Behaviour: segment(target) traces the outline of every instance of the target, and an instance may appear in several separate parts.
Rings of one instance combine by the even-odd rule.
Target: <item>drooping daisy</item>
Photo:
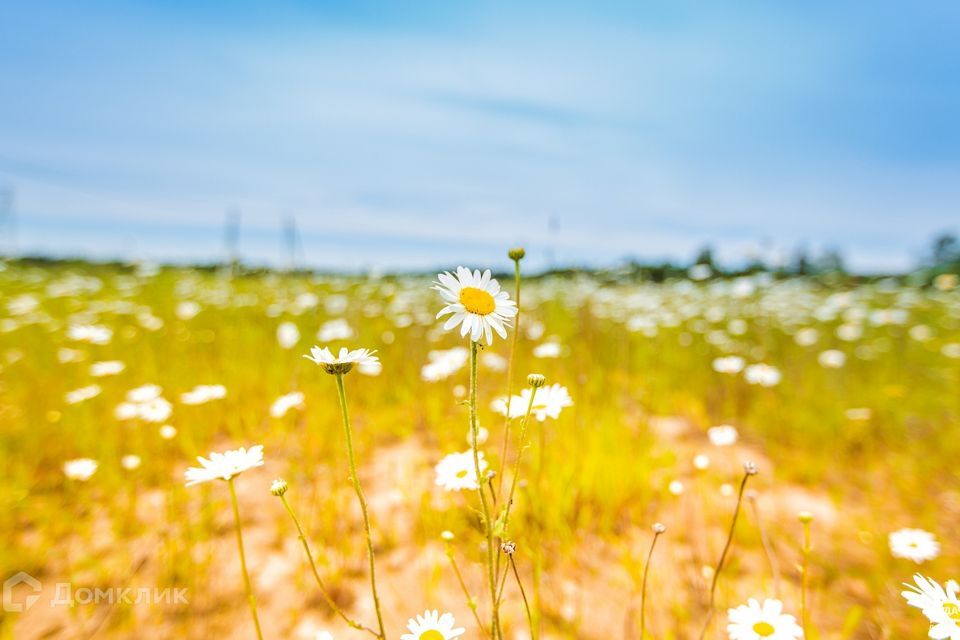
[[[929,637],[938,640],[960,640],[960,601],[957,596],[960,591],[960,586],[956,581],[950,580],[943,587],[934,580],[915,573],[914,579],[917,585],[903,583],[909,589],[900,592],[909,605],[920,609],[930,622]]]
[[[98,470],[98,461],[88,458],[78,458],[80,459],[69,460],[63,464],[63,471],[65,476],[72,480],[87,481]]]
[[[448,272],[439,274],[437,283],[432,288],[438,291],[447,305],[436,315],[438,319],[448,314],[452,314],[442,327],[448,331],[460,323],[460,336],[470,335],[472,342],[480,342],[483,338],[489,346],[493,342],[492,334],[493,330],[502,338],[506,338],[506,329],[511,318],[515,317],[518,311],[515,302],[511,300],[506,292],[500,290],[500,286],[497,280],[492,278],[489,269],[482,273],[478,270],[471,271],[463,266],[457,268],[456,276]]]
[[[910,528],[904,528],[889,534],[888,541],[891,553],[894,557],[912,560],[918,564],[935,558],[939,555],[940,545],[932,533],[920,529]]]
[[[185,472],[186,486],[190,486],[200,483],[218,479],[229,480],[244,471],[263,465],[263,445],[257,445],[247,449],[243,447],[236,450],[227,451],[222,453],[212,452],[209,459],[198,457],[197,459],[202,467],[190,467]]]
[[[379,358],[373,354],[377,352],[365,348],[349,350],[343,346],[335,357],[328,347],[313,346],[310,354],[304,355],[305,358],[323,367],[326,372],[332,374],[344,374],[349,372],[354,365],[369,366],[379,363]]]
[[[465,632],[465,628],[454,628],[455,620],[452,614],[446,613],[440,615],[437,610],[426,610],[422,615],[418,615],[414,618],[409,619],[407,627],[411,633],[401,635],[401,640],[452,640],[460,636]]]
[[[447,454],[435,467],[436,477],[435,483],[448,491],[477,490],[478,486],[476,468],[472,449],[463,452]],[[483,452],[478,452],[479,464],[481,475],[487,467]]]
[[[762,606],[756,599],[751,598],[746,605],[729,609],[727,630],[730,640],[792,640],[803,637],[802,628],[798,625],[794,616],[783,613],[783,603],[776,599],[765,599]]]

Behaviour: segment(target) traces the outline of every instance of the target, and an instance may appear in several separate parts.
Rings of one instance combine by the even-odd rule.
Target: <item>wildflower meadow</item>
[[[527,274],[524,249],[505,249],[500,265],[454,265],[437,273],[364,275],[12,260],[0,265],[0,533],[0,577],[5,578],[0,638],[515,640],[574,638],[781,640],[930,638],[960,640],[960,437],[960,292],[955,274],[924,278],[791,276],[763,271],[723,278],[702,264],[682,275],[653,279],[629,270]]]

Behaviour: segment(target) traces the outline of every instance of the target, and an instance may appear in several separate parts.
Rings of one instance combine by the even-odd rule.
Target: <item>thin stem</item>
[[[376,631],[357,622],[348,617],[346,613],[340,608],[329,594],[321,578],[304,532],[298,519],[289,504],[285,496],[281,495],[280,499],[294,523],[314,576],[316,582],[323,597],[330,607],[350,626],[358,630],[366,631],[378,638],[378,635]]]
[[[491,601],[491,634],[494,639],[498,638],[500,633],[498,610],[496,595],[496,577],[494,567],[494,547],[492,530],[493,526],[482,479],[478,448],[477,399],[477,357],[478,345],[476,341],[471,341],[470,360],[470,428],[473,435],[472,446],[478,489],[484,522],[487,545],[487,560],[488,578]]]
[[[808,583],[809,579],[808,570],[809,557],[812,550],[810,535],[810,525],[809,521],[804,521],[803,525],[804,539],[802,553],[801,576],[801,621],[804,638],[809,638],[808,631],[808,612],[807,601]]]
[[[509,573],[509,567],[504,567],[504,570],[499,580],[499,586],[497,598],[497,603],[501,602],[505,586],[506,581]],[[498,571],[499,574],[499,568]]]
[[[502,492],[503,474],[506,464],[506,458],[509,440],[511,423],[510,410],[512,401],[513,377],[515,354],[518,340],[520,323],[520,260],[515,258],[515,300],[517,308],[511,340],[511,346],[508,359],[507,378],[506,415],[504,429],[504,435],[500,460],[501,471],[498,483],[498,493]]]
[[[645,636],[645,614],[646,592],[649,569],[655,546],[660,535],[664,532],[656,529],[648,552],[642,578],[641,593],[640,616],[640,640],[644,640]]]
[[[705,637],[710,625],[714,611],[716,586],[727,555],[732,543],[746,485],[751,473],[746,471],[740,485],[736,506],[726,542],[712,579],[710,591],[709,603],[706,622],[700,636],[700,640]]]
[[[256,607],[256,603],[247,567],[242,536],[242,529],[237,498],[233,478],[228,480],[235,522],[236,534],[241,566],[248,603],[254,623],[258,640],[263,640],[262,634]]]
[[[776,560],[772,546],[763,523],[755,495],[751,492],[746,496],[749,502],[756,522],[762,546],[770,567],[774,583],[774,597],[780,600],[780,585],[781,579],[779,566]]]
[[[509,554],[509,561],[522,597],[529,626],[532,640],[536,640],[537,636],[530,608],[514,559],[513,554]]]
[[[505,506],[504,528],[507,525],[520,473],[520,467],[521,459],[525,446],[527,430],[527,426],[534,402],[537,391],[537,387],[531,387],[531,393],[526,413],[521,423],[521,431],[510,490]]]
[[[475,599],[470,593],[455,560],[452,547],[448,543],[446,553],[450,561],[451,565],[470,608],[477,624],[483,635],[489,635],[481,620],[477,611],[477,604]]]
[[[370,571],[371,590],[378,622],[379,636],[382,640],[386,640],[384,627],[376,585],[375,560],[373,544],[367,504],[358,477],[352,438],[352,434],[346,401],[342,373],[337,373],[336,378],[342,417],[346,438],[352,482],[360,504],[363,518]]]

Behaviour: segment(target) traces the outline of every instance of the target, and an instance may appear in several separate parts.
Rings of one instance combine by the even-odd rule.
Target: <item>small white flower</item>
[[[846,362],[846,354],[839,350],[831,349],[822,352],[819,354],[818,359],[819,364],[825,368],[842,368]]]
[[[960,601],[957,596],[960,588],[956,581],[950,580],[943,587],[934,580],[915,573],[914,579],[917,586],[904,583],[908,590],[903,590],[901,594],[907,601],[908,605],[919,608],[930,622],[929,637],[938,640],[960,640]]]
[[[889,534],[888,541],[891,553],[894,557],[912,560],[918,564],[936,558],[940,551],[940,545],[934,534],[920,529],[910,528],[904,528]]]
[[[777,385],[781,380],[781,372],[775,367],[762,363],[746,366],[744,373],[744,377],[749,384],[759,385],[765,387],[772,387]]]
[[[277,398],[272,404],[270,409],[270,413],[273,418],[279,419],[286,415],[289,410],[295,408],[302,409],[305,404],[305,395],[301,392],[292,392]]]
[[[673,495],[678,496],[683,493],[685,488],[683,483],[678,480],[674,480],[669,483],[668,488],[669,493]]]
[[[171,425],[162,425],[159,430],[159,434],[162,439],[169,440],[173,439],[176,436],[177,432],[176,428]]]
[[[131,455],[126,455],[121,458],[121,465],[124,469],[129,470],[134,470],[138,468],[141,464],[141,460],[140,456],[129,454]]]
[[[483,445],[488,440],[489,434],[489,430],[484,427],[478,425],[477,433],[478,437],[477,438],[479,445]],[[469,446],[474,446],[472,429],[468,429],[466,438]]]
[[[536,390],[531,411],[538,421],[542,422],[549,418],[557,419],[564,408],[572,406],[573,402],[566,388],[559,384],[547,385]],[[520,395],[513,395],[509,405],[511,419],[525,416],[533,390],[529,387],[523,389]],[[502,415],[507,415],[507,403],[505,398],[499,398],[492,403],[491,408]]]
[[[745,363],[744,359],[742,357],[731,355],[732,356],[719,357],[713,360],[712,366],[713,370],[719,373],[732,374],[736,374],[743,370]]]
[[[300,341],[300,332],[297,326],[292,322],[287,321],[280,324],[277,329],[276,336],[279,345],[284,349],[291,349]]]
[[[147,384],[131,390],[126,394],[127,401],[133,403],[145,403],[156,399],[160,397],[162,390],[158,385],[152,384]]]
[[[455,620],[452,614],[446,613],[440,615],[437,610],[426,610],[423,615],[417,615],[415,619],[409,619],[407,627],[410,633],[401,635],[401,640],[452,640],[460,636],[465,632],[465,628],[454,628]]]
[[[63,464],[63,471],[65,476],[69,479],[83,481],[89,480],[98,468],[98,462],[90,458],[80,458],[67,461]]]
[[[354,337],[354,331],[345,319],[335,319],[324,323],[318,331],[317,338],[320,342],[332,342],[340,340],[348,340]]]
[[[506,332],[510,319],[516,316],[518,311],[515,302],[511,300],[506,292],[500,290],[500,286],[497,280],[492,278],[489,269],[482,273],[478,270],[471,271],[463,266],[457,268],[456,276],[448,272],[441,273],[433,289],[438,291],[446,304],[436,317],[451,316],[444,324],[444,330],[449,331],[459,324],[461,337],[469,336],[474,343],[485,339],[488,345],[493,343],[492,335],[494,331],[502,338],[506,338]]]
[[[102,390],[99,385],[94,384],[76,389],[66,393],[65,396],[65,401],[69,404],[76,404],[95,397],[100,394]]]
[[[794,616],[782,613],[783,605],[781,601],[776,599],[765,599],[762,606],[756,599],[751,598],[746,605],[742,605],[734,609],[729,609],[727,630],[730,640],[792,640],[803,637],[802,628],[798,625]]]
[[[107,327],[95,325],[69,325],[67,332],[67,337],[71,340],[82,342],[87,342],[91,344],[102,345],[109,344],[113,335],[113,331]]]
[[[193,318],[200,313],[201,307],[197,302],[186,300],[178,303],[175,310],[175,313],[178,318],[185,321]]]
[[[190,467],[185,471],[186,486],[190,486],[200,483],[218,479],[228,480],[245,471],[263,465],[263,445],[257,445],[247,449],[242,447],[236,450],[227,451],[222,453],[212,452],[209,459],[198,457],[197,459],[202,467]]]
[[[478,485],[475,462],[472,449],[464,452],[447,454],[435,467],[436,477],[435,483],[448,491],[473,490],[478,489]],[[483,452],[478,452],[479,464],[481,475],[487,467]]]
[[[550,341],[552,342],[546,342],[536,346],[533,350],[533,356],[539,358],[559,358],[562,353],[562,347],[559,343]]]
[[[95,377],[102,377],[120,374],[125,368],[125,364],[120,361],[102,361],[93,363],[90,366],[90,374]]]
[[[738,431],[733,425],[720,425],[718,426],[710,427],[707,432],[708,438],[713,445],[718,447],[729,446],[737,442],[738,436]]]
[[[365,366],[371,366],[379,363],[378,357],[374,355],[376,352],[364,348],[351,350],[343,347],[336,356],[326,347],[313,346],[310,354],[303,357],[321,366],[329,373],[347,373],[354,365]]]
[[[197,385],[191,391],[181,394],[180,399],[183,404],[192,405],[204,404],[213,400],[225,398],[227,392],[225,386],[219,385]]]
[[[469,358],[469,350],[461,346],[445,350],[433,350],[428,353],[428,363],[421,368],[421,378],[428,382],[436,382],[448,378],[462,368],[467,362]]]

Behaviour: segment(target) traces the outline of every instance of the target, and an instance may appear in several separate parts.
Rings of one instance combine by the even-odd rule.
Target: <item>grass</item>
[[[826,284],[808,279],[762,282],[751,291],[728,282],[606,282],[583,275],[525,282],[522,328],[516,354],[514,394],[532,371],[567,387],[575,403],[556,420],[531,424],[530,443],[511,529],[520,577],[531,586],[536,557],[543,563],[544,629],[550,635],[585,637],[622,632],[631,588],[605,598],[613,613],[596,623],[562,584],[592,584],[595,572],[639,573],[655,521],[665,522],[645,608],[650,638],[691,637],[703,624],[709,581],[701,567],[716,564],[734,504],[720,486],[737,482],[744,457],[756,457],[762,470],[754,486],[768,535],[782,562],[786,607],[799,618],[801,543],[796,512],[813,511],[809,582],[810,636],[826,638],[916,637],[926,629],[918,615],[909,615],[896,592],[917,567],[889,555],[885,538],[892,529],[915,526],[938,534],[943,554],[922,569],[940,580],[955,576],[960,554],[951,536],[957,523],[960,361],[941,351],[960,334],[960,294],[883,282]],[[384,367],[380,376],[349,375],[350,409],[362,474],[383,473],[382,451],[413,442],[426,461],[395,488],[413,508],[406,527],[374,518],[379,557],[440,545],[440,530],[456,533],[462,573],[483,576],[482,532],[464,497],[431,490],[433,465],[443,454],[466,448],[468,367],[439,382],[422,382],[420,372],[430,350],[463,344],[458,335],[443,333],[434,317],[440,306],[425,277],[357,278],[266,273],[234,278],[186,269],[164,269],[153,275],[94,265],[36,267],[11,263],[0,274],[0,384],[0,533],[0,575],[23,570],[43,579],[97,585],[126,585],[139,558],[146,558],[139,584],[188,586],[201,595],[227,589],[218,581],[227,497],[223,491],[184,489],[181,472],[197,454],[263,442],[272,473],[283,473],[330,590],[359,591],[354,560],[365,557],[360,522],[352,504],[339,410],[330,377],[302,358],[324,321],[344,317],[355,335],[339,344],[376,348]],[[113,611],[99,634],[132,637],[149,623],[172,637],[209,637],[209,629],[245,614],[226,599],[201,596],[187,610]],[[772,581],[754,516],[746,509],[717,591],[718,616],[748,597],[771,595]],[[157,424],[117,420],[112,412],[131,388],[158,383],[173,406],[174,439],[160,438]],[[505,373],[485,369],[481,352],[478,380],[478,422],[491,431],[485,454],[497,470],[504,419],[490,410],[490,400],[507,392]],[[781,383],[768,389],[711,369],[713,359],[731,353],[782,371]],[[457,622],[479,637],[441,550],[435,608],[464,610]],[[224,384],[228,397],[198,406],[183,405],[178,396],[199,384]],[[83,456],[99,460],[99,469],[88,482],[68,482],[61,471],[64,461]],[[114,332],[102,346],[67,339],[70,324],[101,324]],[[35,637],[36,616],[4,613],[0,625],[6,637]],[[295,389],[306,393],[306,407],[275,420],[268,413],[274,399]],[[724,422],[738,426],[741,441],[730,450],[711,446],[705,428]],[[280,507],[256,515],[278,540],[297,537]],[[237,483],[241,503],[268,491],[271,476],[250,474]],[[288,351],[277,344],[277,325],[294,321],[303,338]],[[91,378],[90,363],[118,359],[127,367],[115,377]],[[827,370],[817,360],[825,348],[845,351],[846,366]],[[65,393],[95,383],[103,388],[98,396],[71,406]],[[532,349],[547,340],[562,345],[561,358],[535,358]],[[330,613],[321,599],[288,612],[289,624],[309,612]],[[793,337],[804,326],[820,332],[815,344],[801,347]],[[195,318],[177,317],[178,303],[189,300],[201,305]],[[836,336],[840,325],[860,326],[863,334],[850,342]],[[130,472],[119,465],[122,455],[139,454],[143,466]],[[711,467],[699,472],[690,465],[695,453],[709,454]],[[508,357],[510,341],[498,340],[487,350]],[[351,631],[333,617],[327,624],[339,638]],[[482,603],[487,585],[475,581],[469,587]],[[524,629],[522,609],[503,624]],[[677,478],[687,487],[680,497],[666,489]],[[871,409],[867,420],[847,417],[854,408]],[[260,614],[266,638],[277,623]],[[397,580],[386,561],[380,581]],[[97,615],[81,609],[70,619],[82,621]],[[313,580],[299,576],[305,593]]]

